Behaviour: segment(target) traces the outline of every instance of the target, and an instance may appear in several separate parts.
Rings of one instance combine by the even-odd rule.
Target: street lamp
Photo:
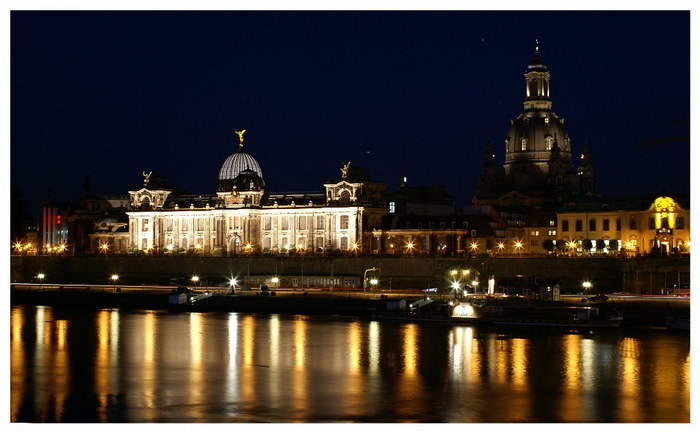
[[[376,267],[373,267],[368,269],[367,268],[364,272],[363,283],[363,291],[366,291],[367,273],[371,271],[375,271],[377,270]]]
[[[116,289],[116,283],[119,278],[119,275],[117,274],[112,274],[110,278],[111,278],[113,285],[113,289],[117,290]]]
[[[39,273],[38,275],[37,273],[37,278],[40,282],[40,288],[43,292],[43,281],[45,277],[45,274],[43,273]]]
[[[235,294],[235,287],[237,283],[237,279],[236,278],[232,278],[229,283],[232,289],[232,293]]]
[[[278,277],[276,276],[274,277],[273,277],[271,281],[274,285],[274,287],[279,288],[279,283],[280,281]]]
[[[195,275],[191,277],[191,280],[195,286],[196,288],[198,281],[199,283],[199,277],[196,275]]]
[[[582,285],[584,289],[584,293],[587,294],[590,290],[592,287],[592,283],[589,281],[584,281],[582,284]]]
[[[377,278],[372,278],[370,281],[370,283],[372,287],[373,290],[378,283],[379,282]]]
[[[107,253],[109,248],[108,243],[104,242],[105,243],[100,243],[100,246],[99,246],[102,253],[106,254]]]

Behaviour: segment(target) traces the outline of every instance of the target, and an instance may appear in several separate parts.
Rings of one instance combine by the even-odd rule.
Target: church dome
[[[239,176],[244,170],[250,170],[254,172],[262,179],[262,172],[259,164],[251,155],[239,149],[238,151],[228,156],[221,167],[218,177],[219,181],[232,180]]]

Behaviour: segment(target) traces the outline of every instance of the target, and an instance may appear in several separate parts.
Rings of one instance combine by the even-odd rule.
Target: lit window
[[[389,213],[395,213],[395,202],[391,201],[393,202],[389,202]]]
[[[521,149],[522,151],[526,151],[527,149],[527,138],[524,138],[524,136],[521,140]]]

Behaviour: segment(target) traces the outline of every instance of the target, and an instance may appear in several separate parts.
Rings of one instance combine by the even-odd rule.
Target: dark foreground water
[[[86,310],[28,306],[11,307],[11,420],[17,422],[372,422],[424,421],[442,422],[690,422],[690,340],[688,335],[669,334],[663,330],[620,330],[577,333],[537,330],[504,331],[463,326],[437,326],[364,321],[342,318],[226,313],[180,313],[110,309]]]

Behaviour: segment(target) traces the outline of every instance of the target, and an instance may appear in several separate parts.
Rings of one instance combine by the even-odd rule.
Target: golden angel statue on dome
[[[341,169],[340,168],[342,175],[342,179],[346,179],[347,177],[348,172],[350,164],[350,161],[348,161],[346,165],[345,163]]]
[[[244,139],[243,136],[246,131],[246,129],[244,129],[240,131],[233,131],[238,135],[239,139],[239,149],[240,151],[243,147],[243,143]]]
[[[143,186],[146,187],[147,187],[148,183],[150,179],[151,173],[152,175],[152,171],[148,173],[147,174],[144,170],[142,173],[142,174],[144,177],[144,182]]]

